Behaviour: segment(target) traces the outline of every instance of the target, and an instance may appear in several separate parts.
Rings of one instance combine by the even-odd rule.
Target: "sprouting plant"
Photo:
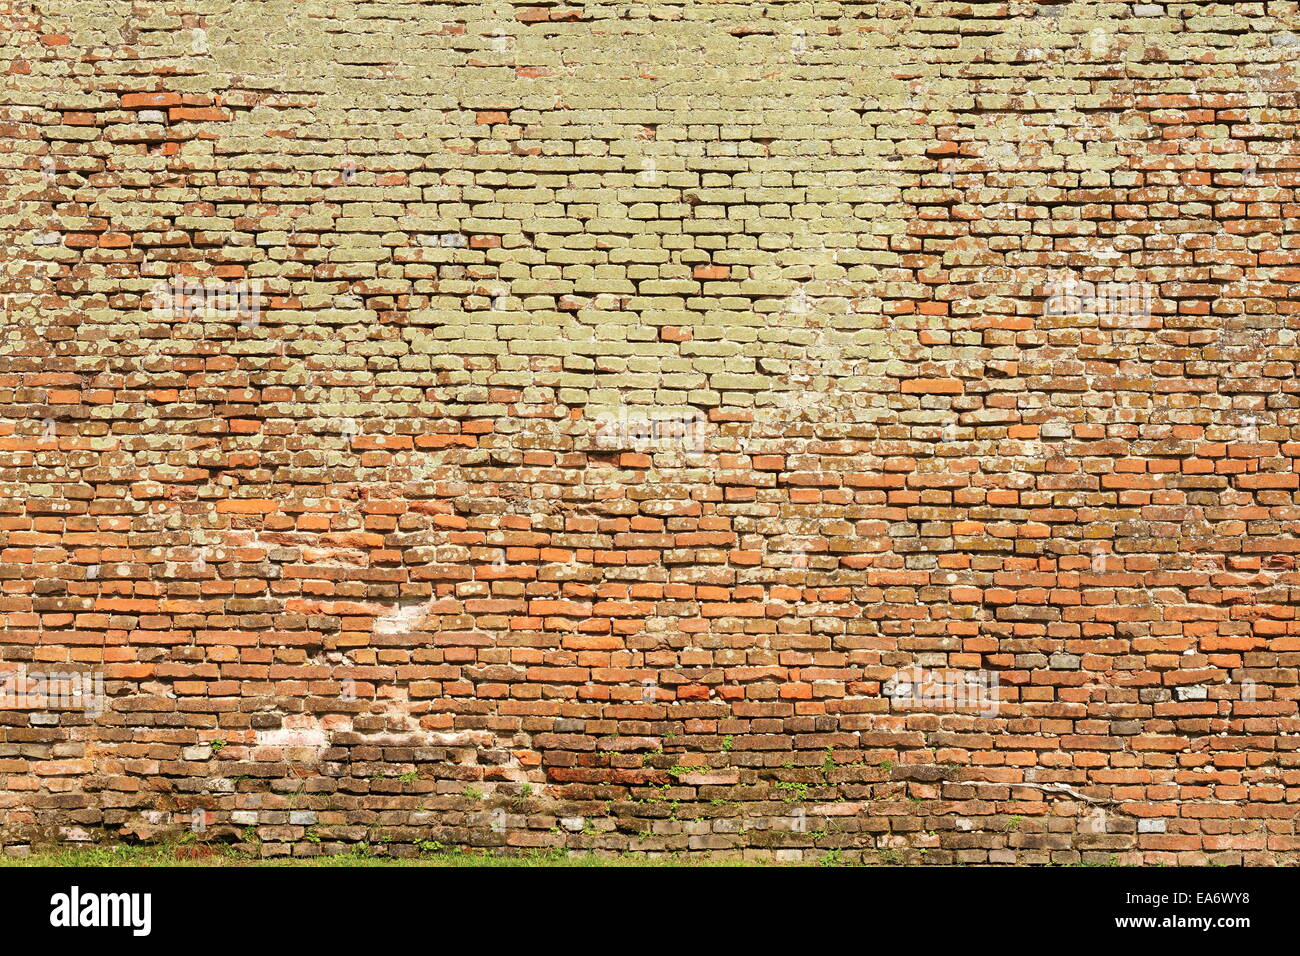
[[[1024,819],[1023,816],[1016,815],[1009,818],[1004,826],[1004,832],[1013,832]]]
[[[668,773],[675,778],[679,778],[683,775],[697,773],[703,773],[707,772],[708,768],[704,766],[696,766],[676,765],[668,770]]]
[[[223,740],[213,740],[210,744],[211,751],[214,756],[220,753],[222,749],[226,746],[226,742]]]
[[[651,802],[663,802],[667,797],[666,795],[671,786],[668,782],[661,785],[652,785],[651,788],[654,791],[649,798]]]
[[[775,788],[791,795],[782,797],[784,802],[797,802],[806,799],[809,789],[807,784],[799,782],[783,781],[775,782]]]
[[[722,744],[722,749],[725,753],[731,751],[734,743],[734,735],[728,734],[723,737]]]

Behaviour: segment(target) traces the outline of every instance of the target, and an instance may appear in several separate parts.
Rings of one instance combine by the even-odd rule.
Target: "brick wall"
[[[1297,3],[491,3],[10,1],[2,53],[0,441],[0,840],[11,854],[48,841],[233,840],[266,855],[336,852],[358,842],[404,855],[434,846],[724,852],[789,859],[924,863],[1296,863],[1300,445],[1297,322]]]

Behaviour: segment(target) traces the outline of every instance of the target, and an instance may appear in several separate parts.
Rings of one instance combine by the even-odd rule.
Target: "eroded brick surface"
[[[709,852],[876,862],[1295,862],[1297,843],[1297,472],[1297,3],[659,3],[145,2],[7,3],[2,55],[0,434],[0,649],[9,697],[0,717],[0,839],[11,853],[48,840],[231,839],[273,854],[334,852],[350,844]],[[87,675],[82,700],[49,707],[19,692],[51,673]]]

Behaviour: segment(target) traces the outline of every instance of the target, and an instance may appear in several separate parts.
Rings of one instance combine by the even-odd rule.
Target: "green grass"
[[[259,859],[230,848],[214,848],[212,855],[195,858],[178,858],[176,845],[66,849],[38,852],[25,857],[0,857],[0,867],[239,867],[243,866],[314,867],[605,867],[758,866],[793,865],[717,857],[702,859],[695,855],[673,854],[652,858],[639,854],[599,856],[589,854],[573,856],[548,851],[528,851],[510,856],[500,856],[482,852],[433,852],[410,858],[364,855],[356,852],[312,857]],[[189,850],[195,845],[189,844],[182,850]]]

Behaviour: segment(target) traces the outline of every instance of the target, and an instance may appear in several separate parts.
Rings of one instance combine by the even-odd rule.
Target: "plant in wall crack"
[[[809,792],[809,785],[800,782],[786,781],[778,781],[773,786],[778,790],[783,792],[782,800],[791,803],[802,801],[806,799]]]

